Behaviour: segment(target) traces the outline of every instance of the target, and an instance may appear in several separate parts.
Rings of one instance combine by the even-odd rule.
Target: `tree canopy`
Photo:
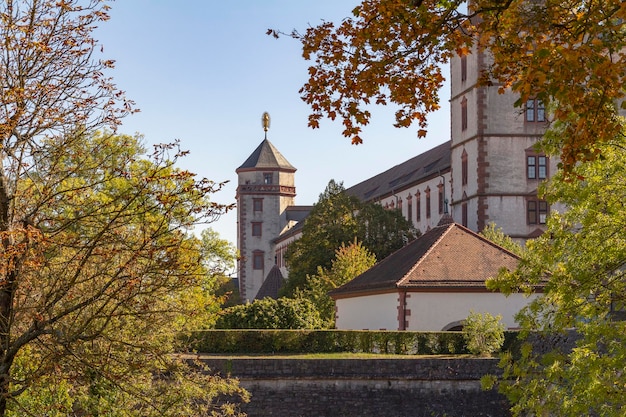
[[[571,169],[578,180],[569,180],[561,170],[543,190],[550,203],[562,203],[567,207],[563,212],[553,211],[548,219],[546,234],[528,242],[517,270],[502,274],[489,285],[507,293],[518,290],[530,291],[534,286],[543,285],[543,293],[520,313],[518,320],[525,331],[522,335],[532,335],[521,349],[521,357],[506,355],[503,359],[505,374],[500,388],[510,397],[515,415],[544,415],[577,416],[583,415],[620,416],[626,411],[626,381],[624,372],[626,348],[626,135],[618,135],[613,141],[600,145],[601,157],[577,165]],[[571,350],[566,346],[552,344],[552,340],[559,339],[568,329],[575,329],[578,339]],[[564,130],[557,125],[548,135],[561,135]]]
[[[185,153],[177,143],[159,145],[147,153],[139,138],[114,134],[122,117],[134,111],[132,104],[106,74],[114,62],[98,58],[100,49],[91,34],[96,26],[107,19],[107,2],[96,0],[33,1],[9,0],[0,3],[0,82],[0,312],[0,415],[41,415],[55,412],[54,400],[71,413],[95,415],[106,412],[118,415],[160,416],[203,413],[237,414],[236,407],[215,401],[222,392],[243,400],[248,396],[233,380],[216,378],[194,370],[173,355],[177,332],[202,323],[217,299],[205,291],[208,272],[201,262],[201,242],[190,232],[195,225],[214,220],[229,208],[209,199],[223,184],[200,178],[176,166]],[[168,390],[168,384],[176,384],[178,390]]]
[[[327,328],[335,328],[335,304],[328,293],[353,279],[370,268],[376,263],[376,256],[355,239],[351,244],[347,245],[343,244],[336,250],[334,259],[331,266],[328,270],[318,266],[317,274],[307,277],[307,288],[296,291],[296,297],[310,300],[316,307]]]
[[[348,195],[342,184],[331,180],[304,222],[301,238],[289,245],[286,255],[286,261],[289,268],[289,277],[283,291],[288,295],[292,295],[295,288],[307,288],[307,276],[315,275],[320,267],[327,270],[331,267],[337,249],[344,244],[349,244],[356,239],[375,255],[377,259],[382,259],[415,238],[418,232],[411,223],[397,210],[386,210],[377,203],[360,201],[357,197]]]
[[[452,56],[468,54],[475,47],[490,53],[493,63],[483,68],[482,84],[502,91],[511,91],[519,95],[518,106],[530,98],[540,98],[552,111],[551,118],[556,121],[572,120],[565,135],[554,139],[566,168],[581,160],[593,159],[600,149],[595,144],[611,141],[619,131],[616,103],[623,99],[626,74],[626,32],[623,23],[626,18],[626,6],[622,0],[585,1],[581,0],[547,0],[543,1],[511,0],[502,1],[490,0],[364,0],[352,12],[351,16],[337,24],[326,21],[301,33],[294,30],[290,35],[302,42],[304,59],[314,61],[309,68],[309,78],[300,91],[303,99],[311,108],[309,126],[316,128],[323,117],[340,120],[344,126],[344,133],[355,145],[362,142],[361,131],[371,118],[368,106],[372,104],[397,104],[396,127],[407,127],[417,121],[419,138],[426,136],[427,114],[439,108],[439,91],[445,79],[442,68]],[[280,31],[269,29],[267,33],[279,37]]]

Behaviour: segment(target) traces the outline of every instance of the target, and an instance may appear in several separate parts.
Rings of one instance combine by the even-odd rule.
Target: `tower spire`
[[[267,131],[269,130],[270,124],[270,117],[268,112],[264,112],[262,118],[262,123],[265,134],[265,139],[267,139]]]

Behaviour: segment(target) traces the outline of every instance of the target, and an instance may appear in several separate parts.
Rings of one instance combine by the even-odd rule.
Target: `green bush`
[[[306,299],[299,299],[283,298],[275,299],[267,297],[261,300],[256,300],[252,303],[230,307],[220,312],[215,324],[215,329],[314,329],[323,327],[323,323],[319,313],[312,302]]]
[[[504,330],[504,326],[501,322],[501,315],[494,316],[486,312],[482,314],[471,311],[464,324],[464,330],[468,350],[472,353],[481,355],[488,356],[495,352],[500,351],[505,341]]]

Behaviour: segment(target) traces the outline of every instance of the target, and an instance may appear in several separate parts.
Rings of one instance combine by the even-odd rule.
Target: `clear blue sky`
[[[191,154],[181,161],[182,167],[214,181],[231,181],[226,188],[212,197],[215,202],[234,203],[237,178],[235,169],[242,164],[264,138],[261,117],[264,111],[270,112],[271,124],[268,138],[296,169],[296,204],[307,205],[314,204],[331,179],[342,181],[347,188],[449,139],[449,90],[441,91],[442,109],[429,118],[429,136],[425,139],[417,139],[416,128],[397,129],[392,126],[394,108],[375,109],[373,122],[364,130],[364,145],[354,146],[342,135],[340,122],[323,121],[319,130],[307,128],[308,107],[299,97],[298,90],[306,80],[308,63],[302,57],[299,43],[289,38],[275,39],[264,34],[269,27],[288,32],[295,28],[301,31],[324,20],[338,21],[347,16],[358,2],[354,0],[250,0],[228,1],[205,0],[119,0],[112,3],[111,19],[96,31],[96,37],[103,46],[106,58],[116,60],[116,68],[111,74],[119,88],[135,101],[142,112],[124,119],[121,133],[143,133],[147,144],[170,142],[177,138]],[[209,225],[224,238],[236,244],[236,213],[232,213]]]

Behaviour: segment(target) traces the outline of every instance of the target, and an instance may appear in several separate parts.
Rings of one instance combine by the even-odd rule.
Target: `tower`
[[[490,54],[475,47],[468,54],[452,58],[450,66],[451,92],[451,174],[453,216],[456,221],[476,231],[480,231],[489,223],[493,222],[507,234],[516,239],[524,239],[539,235],[542,231],[549,208],[546,202],[537,198],[537,188],[540,182],[548,177],[556,168],[556,163],[535,150],[534,146],[546,130],[546,112],[540,100],[530,100],[521,107],[514,106],[518,97],[509,90],[501,94],[497,83],[487,86],[479,83],[480,76],[490,63]]]
[[[237,244],[240,254],[240,259],[238,263],[238,273],[241,299],[249,301],[254,299],[265,278],[275,263],[275,252],[274,241],[288,225],[286,209],[295,203],[295,169],[266,137],[269,126],[269,115],[265,112],[262,119],[265,133],[265,138],[241,166],[236,169],[238,184],[236,194],[238,222]]]

